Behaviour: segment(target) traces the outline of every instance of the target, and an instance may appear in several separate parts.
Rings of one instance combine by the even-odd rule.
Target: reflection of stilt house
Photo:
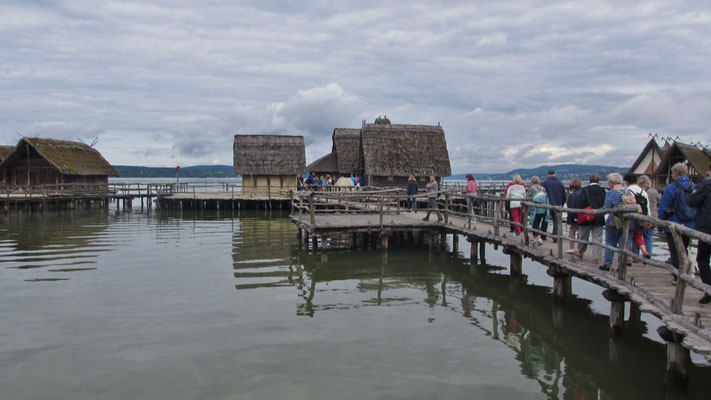
[[[404,187],[410,175],[415,175],[421,188],[425,186],[430,175],[440,177],[452,175],[444,132],[441,126],[392,124],[387,118],[377,118],[373,124],[363,122],[362,129],[334,129],[332,152],[309,165],[306,169],[319,175],[328,173],[347,176],[351,174],[365,175],[367,185],[381,187],[393,186]]]
[[[686,164],[689,169],[689,175],[694,182],[697,182],[706,176],[706,172],[711,161],[711,150],[678,142],[666,142],[661,148],[657,145],[656,141],[653,137],[647,144],[642,152],[629,170],[629,172],[638,176],[645,175],[649,176],[654,185],[658,187],[665,187],[672,179],[671,167],[675,164],[681,162]]]
[[[234,142],[234,172],[242,176],[242,190],[244,196],[265,197],[284,197],[288,191],[297,189],[297,176],[303,173],[305,166],[305,149],[304,138],[300,136],[258,135],[235,135]]]
[[[40,138],[22,138],[13,150],[0,164],[0,175],[6,185],[22,185],[75,184],[108,184],[108,176],[118,176],[115,170],[102,156],[97,150],[83,143],[70,141]]]

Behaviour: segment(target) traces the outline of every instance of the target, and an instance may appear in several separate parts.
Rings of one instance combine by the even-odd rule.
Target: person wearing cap
[[[562,182],[556,178],[556,174],[554,170],[549,170],[547,179],[541,184],[546,190],[550,205],[561,206],[566,203],[566,193]],[[557,238],[555,237],[558,233],[558,219],[561,217],[560,213],[550,213],[553,217],[553,229],[552,233],[553,237],[553,242],[557,243]]]

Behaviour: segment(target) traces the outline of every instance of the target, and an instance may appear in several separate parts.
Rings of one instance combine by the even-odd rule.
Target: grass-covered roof
[[[38,154],[63,175],[97,175],[118,176],[115,170],[103,157],[98,151],[90,146],[80,142],[43,138],[33,138],[25,137],[20,140],[0,166],[3,167],[24,156],[24,149],[28,146],[35,150]]]
[[[305,144],[303,136],[265,135],[234,135],[234,169],[235,173],[243,176],[248,175],[298,175],[304,172],[305,166]]]

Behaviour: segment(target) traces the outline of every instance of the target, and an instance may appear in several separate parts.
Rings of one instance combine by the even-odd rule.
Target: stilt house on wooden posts
[[[234,135],[234,172],[242,176],[242,190],[244,196],[271,198],[269,197],[285,197],[289,190],[297,191],[297,177],[305,170],[305,144],[303,136],[263,135]]]
[[[451,175],[451,168],[443,129],[439,126],[393,124],[386,118],[378,117],[372,125],[364,122],[361,129],[334,129],[332,152],[309,165],[306,169],[318,175],[327,174],[343,176],[364,175],[367,185],[381,187],[397,186],[405,188],[409,176],[414,174],[420,187],[424,187],[429,180],[429,176],[433,175],[438,178]]]
[[[409,175],[413,175],[417,178],[418,186],[423,187],[427,184],[429,176],[433,175],[438,179],[442,177],[451,175],[451,167],[443,129],[439,126],[421,125],[405,125],[391,124],[387,118],[377,118],[373,124],[363,123],[361,130],[361,166],[368,185],[380,187],[396,186],[401,187],[406,187]]]
[[[685,163],[688,167],[689,177],[695,184],[705,178],[711,161],[711,149],[681,143],[677,141],[672,144],[662,160],[655,174],[655,183],[661,187],[665,186],[671,182],[673,178],[671,170],[673,165],[680,162]]]
[[[360,174],[360,162],[361,146],[360,129],[335,128],[333,132],[332,137],[332,152],[306,166],[306,170],[313,173],[318,176],[324,175],[343,176],[347,176]]]
[[[7,185],[42,185],[79,183],[84,184],[108,184],[108,176],[119,176],[114,168],[107,162],[97,150],[83,143],[70,141],[41,138],[26,138],[21,139],[10,154],[0,163],[0,174]]]
[[[670,146],[666,142],[663,148],[659,146],[653,137],[644,148],[628,172],[637,176],[646,175],[650,178],[652,182],[656,182],[656,172]]]

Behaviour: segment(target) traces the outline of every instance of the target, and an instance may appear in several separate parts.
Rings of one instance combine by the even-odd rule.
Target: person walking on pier
[[[628,173],[623,177],[627,187],[625,194],[630,196],[626,198],[628,203],[638,205],[638,212],[646,216],[650,216],[649,207],[649,200],[645,191],[637,183],[637,178],[633,173]],[[630,231],[632,234],[632,245],[630,245],[630,251],[635,251],[635,247],[639,250],[645,258],[651,258],[643,237],[645,231],[653,226],[650,223],[648,227],[646,223],[632,220],[630,223]],[[631,259],[628,257],[628,265],[631,265]]]
[[[641,175],[637,181],[639,186],[643,188],[646,193],[649,202],[648,204],[649,216],[658,216],[658,205],[661,199],[661,195],[655,188],[651,186],[651,179],[646,175]],[[653,253],[653,245],[654,229],[646,229],[643,235],[646,248],[651,257]]]
[[[703,180],[697,185],[695,191],[687,198],[687,204],[691,207],[696,208],[695,229],[704,233],[711,234],[711,164],[708,171],[708,177]],[[711,285],[711,269],[710,265],[711,251],[711,243],[706,242],[699,240],[698,243],[697,261],[700,275],[703,282],[708,285]],[[711,296],[705,293],[698,303],[705,304],[711,302]]]
[[[684,225],[689,228],[694,228],[694,217],[688,211],[688,205],[682,203],[685,198],[687,193],[694,189],[688,177],[688,169],[686,165],[682,163],[677,163],[672,166],[672,171],[673,181],[665,188],[660,205],[658,209],[658,218]],[[678,249],[675,244],[673,236],[669,229],[665,229],[665,234],[669,250],[672,266],[677,270],[679,266]],[[681,235],[684,248],[682,250],[688,253],[690,238],[685,235]],[[676,282],[676,275],[674,279]]]
[[[442,217],[437,205],[436,199],[439,188],[438,182],[436,180],[435,176],[430,176],[430,182],[426,186],[426,191],[428,194],[428,208],[427,215],[423,219],[424,222],[429,220],[430,213],[434,210],[437,216],[438,222],[441,222],[443,218]]]
[[[523,210],[520,200],[526,198],[526,189],[522,184],[522,180],[520,174],[513,174],[513,184],[508,188],[506,196],[507,199],[513,199],[509,203],[512,217],[515,224],[514,229],[514,237],[520,237],[521,231],[522,214]]]
[[[542,186],[546,189],[550,205],[561,206],[566,203],[566,194],[565,189],[561,181],[557,179],[556,174],[554,170],[549,170],[547,179],[543,182]],[[552,235],[554,236],[553,241],[555,243],[557,242],[557,238],[555,237],[558,233],[558,220],[561,216],[560,213],[552,213],[553,217],[553,228]]]
[[[606,194],[602,209],[611,209],[616,208],[622,204],[622,197],[625,189],[622,185],[622,176],[618,173],[611,173],[607,176],[610,189]],[[609,246],[621,249],[623,240],[622,229],[617,223],[613,223],[614,217],[613,212],[607,215],[605,226],[605,244]],[[613,250],[606,248],[604,252],[604,263],[599,269],[605,271],[610,271],[614,255]]]
[[[566,204],[568,208],[575,209],[580,208],[581,198],[581,180],[576,178],[570,181],[569,188],[570,193]],[[571,239],[576,239],[576,233],[579,237],[580,227],[577,222],[577,214],[568,212],[567,215],[567,222],[569,226],[569,233],[568,237]],[[569,242],[569,249],[565,252],[569,254],[575,252],[575,242],[571,240]]]
[[[416,179],[413,175],[410,175],[408,181],[407,189],[408,203],[408,207],[410,211],[414,211],[416,214],[417,208],[417,199],[416,197],[418,190]]]
[[[474,213],[473,208],[476,204],[475,205],[476,200],[474,197],[477,192],[477,184],[472,174],[467,174],[466,177],[467,182],[467,186],[464,192],[466,198],[466,202],[468,213],[468,217],[474,221]]]
[[[537,207],[531,207],[529,210],[532,228],[539,231],[546,232],[548,223],[549,211],[547,208]],[[536,204],[549,204],[548,197],[545,188],[541,187],[539,176],[533,176],[531,179],[531,186],[528,190],[527,193],[532,202]],[[534,232],[533,237],[536,244],[540,246],[546,238],[544,234]]]
[[[581,197],[580,208],[584,209],[588,207],[596,210],[602,208],[605,202],[606,190],[599,185],[600,177],[598,174],[594,174],[589,177],[589,185],[581,190]],[[593,220],[588,222],[580,223],[580,239],[584,241],[590,241],[602,244],[603,227],[605,226],[605,216],[601,214],[595,215]],[[593,244],[592,248],[593,264],[598,264],[602,257],[602,247]],[[587,243],[579,243],[577,250],[574,255],[581,259],[587,248]]]

